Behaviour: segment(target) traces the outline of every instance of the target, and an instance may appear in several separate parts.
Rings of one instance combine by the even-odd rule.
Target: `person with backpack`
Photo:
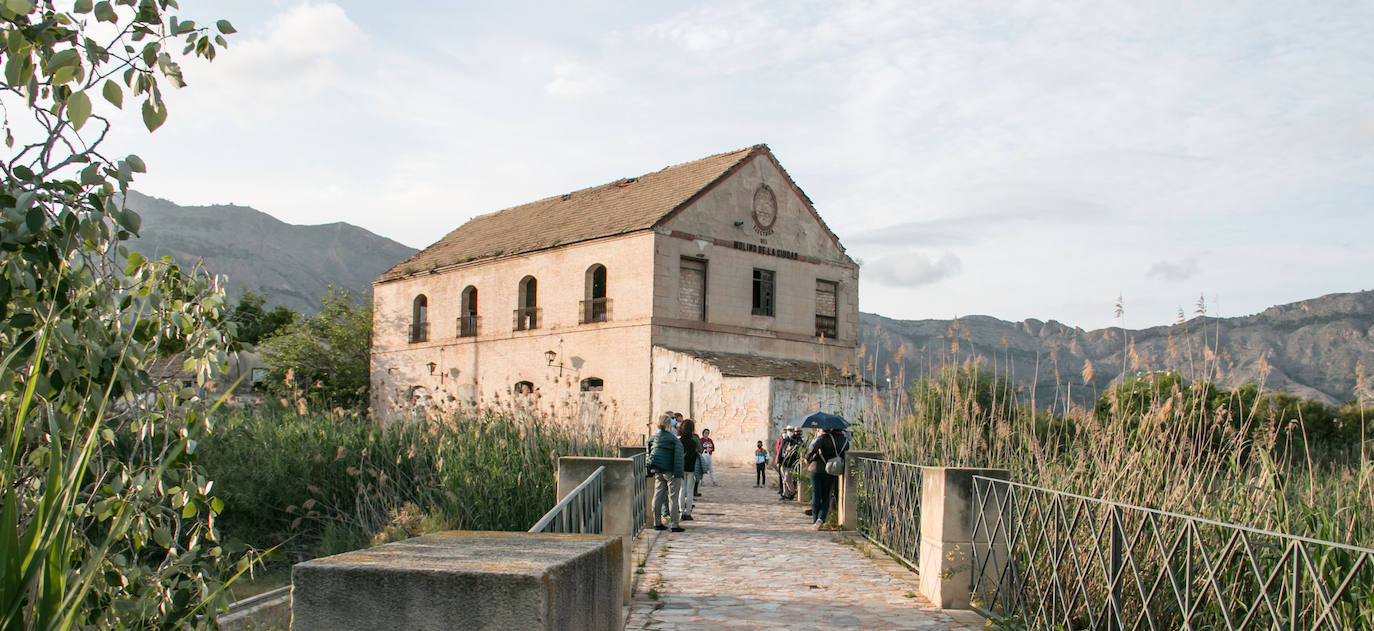
[[[799,429],[789,426],[782,437],[777,458],[779,465],[780,487],[780,499],[785,501],[795,499],[797,490],[796,466],[800,458],[799,447],[802,441]]]
[[[842,429],[822,430],[813,443],[805,458],[807,464],[811,482],[813,529],[819,530],[825,522],[832,504],[831,496],[837,488],[838,475],[843,472],[843,458],[849,447],[849,442]],[[839,458],[838,467],[829,463]]]
[[[769,452],[764,448],[762,439],[758,442],[754,453],[756,469],[756,481],[754,487],[758,488],[766,486],[766,469],[770,456]]]
[[[650,474],[655,478],[654,515],[655,530],[663,530],[671,528],[671,532],[683,532],[680,523],[680,508],[679,499],[684,473],[684,449],[678,438],[670,431],[675,419],[670,415],[664,415],[657,425],[659,431],[650,439],[647,460]],[[668,525],[664,525],[664,520],[668,520]]]

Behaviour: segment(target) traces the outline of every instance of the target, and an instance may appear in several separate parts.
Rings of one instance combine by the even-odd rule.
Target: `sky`
[[[183,205],[238,203],[295,224],[349,222],[419,249],[476,215],[757,143],[767,143],[861,266],[861,310],[904,319],[989,315],[1009,320],[1051,319],[1086,328],[1160,326],[1197,311],[1232,317],[1315,296],[1374,288],[1374,2],[1026,2],[1022,1],[621,3],[233,0],[184,0],[183,15],[203,21],[227,17],[239,31],[214,63],[185,62],[187,88],[168,95],[169,121],[150,136],[132,118],[107,142],[143,156],[150,170],[134,187]]]

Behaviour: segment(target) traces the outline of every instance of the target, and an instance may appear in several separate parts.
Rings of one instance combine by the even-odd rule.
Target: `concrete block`
[[[448,531],[301,563],[293,567],[293,631],[344,631],[380,629],[445,630],[457,628],[473,630],[609,630],[623,627],[621,569],[627,552],[620,537],[597,535],[551,535],[503,532]]]
[[[970,607],[969,572],[971,568],[974,512],[977,508],[973,503],[973,475],[1008,480],[1008,471],[1004,469],[990,469],[943,467],[922,467],[922,484],[919,568],[921,594],[933,603],[944,608],[966,608]]]

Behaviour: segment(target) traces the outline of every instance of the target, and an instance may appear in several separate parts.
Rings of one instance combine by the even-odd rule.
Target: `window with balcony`
[[[468,286],[463,291],[461,295],[460,313],[457,324],[458,337],[473,337],[477,336],[478,312],[478,290],[473,286]]]
[[[815,320],[816,336],[825,339],[836,339],[838,333],[837,314],[838,284],[832,281],[816,280],[816,315]]]
[[[610,301],[607,295],[607,271],[604,265],[596,264],[587,269],[586,273],[584,299],[580,306],[580,323],[605,322],[609,320],[610,310]]]
[[[517,308],[514,313],[514,330],[518,331],[529,330],[539,328],[540,322],[540,310],[537,304],[537,280],[531,276],[527,276],[520,281],[517,292],[518,298]]]
[[[414,297],[412,308],[412,321],[410,331],[410,343],[418,343],[428,341],[429,326],[427,308],[427,297],[422,294]]]
[[[756,316],[774,316],[775,312],[775,271],[754,268],[753,273],[752,314]]]

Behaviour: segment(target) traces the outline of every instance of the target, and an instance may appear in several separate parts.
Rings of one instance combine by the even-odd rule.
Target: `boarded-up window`
[[[686,258],[682,258],[680,264],[679,298],[680,318],[686,320],[704,321],[706,317],[706,261]]]
[[[837,283],[829,281],[817,280],[816,285],[816,336],[834,340],[837,336]]]

